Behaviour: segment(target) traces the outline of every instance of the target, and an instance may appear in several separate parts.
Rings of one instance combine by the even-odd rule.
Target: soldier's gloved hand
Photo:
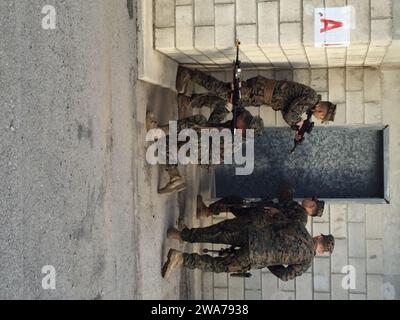
[[[233,108],[232,99],[233,95],[231,94],[229,94],[228,97],[227,101],[225,106],[228,111],[232,112]]]

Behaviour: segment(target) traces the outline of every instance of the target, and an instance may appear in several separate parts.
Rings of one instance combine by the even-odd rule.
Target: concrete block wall
[[[202,299],[276,299],[317,300],[384,299],[384,293],[384,212],[388,205],[382,204],[367,204],[351,202],[336,203],[331,201],[328,205],[323,217],[308,220],[307,228],[312,235],[332,233],[336,238],[336,248],[332,255],[317,256],[312,266],[306,273],[294,280],[287,282],[280,281],[266,269],[253,271],[250,279],[231,278],[226,274],[202,273]],[[381,70],[368,67],[346,67],[348,68],[290,69],[266,70],[262,71],[246,70],[244,76],[246,78],[259,74],[272,78],[293,80],[311,86],[325,97],[338,104],[338,109],[335,123],[330,125],[376,124],[383,125],[382,108]],[[250,108],[251,113],[262,116],[266,126],[286,126],[280,114],[268,107]],[[346,290],[342,288],[342,281],[345,275],[343,268],[348,265],[354,266],[356,271],[356,289]],[[233,216],[224,214],[216,218],[205,221],[204,226]],[[212,75],[223,80],[229,78],[230,72],[213,72]]]
[[[206,68],[222,68],[231,62],[235,56],[234,43],[236,37],[242,41],[242,60],[247,66],[260,69],[271,68],[341,67],[348,66],[376,66],[382,63],[400,63],[400,45],[397,40],[393,41],[393,5],[392,0],[284,0],[277,1],[249,0],[154,0],[155,12],[155,48],[180,63],[197,65]],[[347,48],[314,48],[314,8],[347,6],[354,7],[354,27],[351,31],[351,45]]]

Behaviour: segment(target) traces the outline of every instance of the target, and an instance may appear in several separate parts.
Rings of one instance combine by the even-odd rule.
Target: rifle
[[[314,122],[311,122],[312,112],[310,109],[307,113],[307,118],[303,123],[302,128],[301,126],[300,130],[296,124],[293,128],[297,130],[297,134],[301,137],[298,141],[295,136],[294,143],[294,147],[290,150],[289,154],[293,154],[297,147],[297,146],[301,145],[305,138],[306,133],[310,134],[312,131],[314,127]]]
[[[237,38],[236,43],[236,59],[233,63],[233,82],[232,103],[233,107],[232,111],[233,115],[231,125],[231,130],[233,134],[235,133],[237,118],[237,110],[239,107],[241,96],[240,87],[241,89],[241,62],[239,59],[240,42]]]
[[[234,246],[232,246],[228,248],[223,248],[219,250],[204,249],[203,248],[202,253],[208,254],[206,253],[217,253],[219,257],[224,257],[232,255],[235,253],[236,247]],[[236,277],[249,278],[253,275],[251,273],[243,271],[244,272],[239,272],[231,273],[230,276],[232,277]]]

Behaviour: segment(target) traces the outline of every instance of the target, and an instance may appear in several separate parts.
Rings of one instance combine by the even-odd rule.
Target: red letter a
[[[326,19],[321,19],[321,21],[324,25],[324,28],[320,29],[320,33],[326,32],[333,29],[338,28],[343,26],[343,23],[339,21],[337,21]]]

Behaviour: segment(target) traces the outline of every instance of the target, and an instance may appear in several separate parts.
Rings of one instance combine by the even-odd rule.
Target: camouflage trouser
[[[239,219],[230,219],[205,228],[184,229],[181,234],[183,240],[187,242],[196,243],[206,243],[225,244],[240,247],[240,248],[231,253],[224,256],[213,257],[209,255],[189,254],[184,254],[184,266],[191,269],[197,268],[209,272],[238,272],[250,270],[250,262],[248,244],[248,237],[247,230]]]
[[[245,206],[246,202],[244,198],[237,196],[228,196],[230,197],[225,197],[209,205],[210,210],[214,215],[218,215],[223,212],[229,212],[234,213],[235,210],[241,208]]]

